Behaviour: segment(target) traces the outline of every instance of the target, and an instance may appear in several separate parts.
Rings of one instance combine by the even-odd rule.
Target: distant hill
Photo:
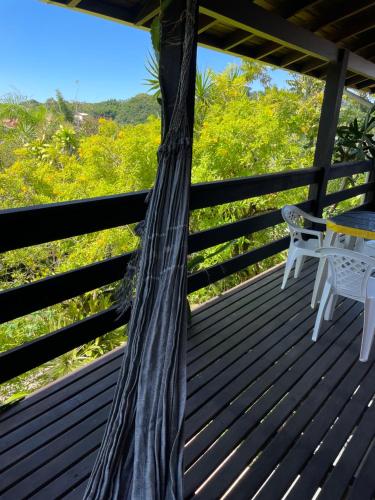
[[[150,115],[160,116],[160,106],[155,97],[145,93],[141,93],[127,100],[121,100],[111,99],[106,101],[95,103],[78,103],[77,108],[78,111],[87,113],[96,118],[103,117],[112,119],[122,124],[133,124],[145,122]]]
[[[43,105],[52,111],[63,112],[61,107],[65,107],[65,112],[72,114],[77,112],[86,113],[95,118],[102,117],[112,119],[122,124],[135,124],[145,122],[150,115],[160,116],[160,106],[155,97],[145,93],[141,93],[125,100],[111,99],[104,101],[95,103],[83,102],[74,102],[65,100],[60,91],[56,91],[56,97],[52,97],[48,99],[43,103],[33,99],[22,100],[18,100],[16,95],[14,102],[10,99],[9,103],[5,100],[2,102],[0,95],[0,113],[2,108],[7,107],[11,104],[19,104],[25,106],[30,109]]]

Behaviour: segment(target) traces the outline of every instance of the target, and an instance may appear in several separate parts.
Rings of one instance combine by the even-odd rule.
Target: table
[[[325,237],[323,241],[323,246],[328,247],[335,246],[338,234],[345,234],[351,238],[349,245],[357,238],[370,239],[375,240],[375,212],[355,210],[357,211],[349,211],[331,218],[326,221],[326,225],[327,229]],[[327,274],[327,268],[326,259],[320,258],[311,303],[311,307],[314,309],[319,301],[323,289]]]
[[[352,212],[347,212],[327,220],[327,230],[348,235],[354,237],[358,237],[366,239],[375,239],[375,212],[367,211],[350,211]]]

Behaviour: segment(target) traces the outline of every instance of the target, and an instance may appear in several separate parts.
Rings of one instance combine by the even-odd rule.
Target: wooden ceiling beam
[[[159,14],[160,10],[160,0],[146,0],[138,11],[135,16],[134,23],[138,26],[143,26],[147,23],[157,15]]]
[[[374,41],[365,45],[356,51],[358,53],[363,57],[366,57],[366,53],[367,49],[372,49],[371,52],[370,56],[374,53],[375,39]]]
[[[200,0],[200,13],[215,19],[219,22],[236,29],[241,30],[274,43],[273,49],[278,50],[280,45],[324,61],[317,66],[325,66],[325,61],[338,61],[338,47],[331,41],[318,36],[304,28],[292,23],[275,13],[268,11],[248,0],[236,0],[235,5],[227,0]],[[136,23],[149,22],[153,15],[157,13],[158,6],[159,0],[148,0],[143,3],[141,9],[125,8],[118,4],[108,3],[102,0],[81,1],[75,9],[80,11],[98,15],[107,19],[113,19],[123,23],[132,25]],[[356,73],[375,79],[375,64],[352,52],[349,57],[349,70]],[[246,46],[232,52],[232,53],[255,59],[256,55],[253,48],[250,53]],[[311,6],[318,2],[310,2],[299,0],[287,0],[292,5],[302,7]],[[375,25],[375,21],[366,11],[366,29],[370,30],[370,26]],[[219,45],[209,44],[209,48],[221,50],[220,43],[224,41],[219,39]],[[302,67],[301,72],[310,71],[317,67],[314,62],[313,68]],[[269,56],[271,47],[269,45],[267,51],[267,62],[274,59]],[[46,2],[61,6],[62,4],[55,0],[48,0]],[[359,28],[357,23],[354,29],[357,33]],[[257,49],[259,54],[262,49]]]
[[[321,2],[321,0],[287,0],[283,3],[272,11],[286,19],[288,19],[305,9],[313,6]]]
[[[281,58],[280,63],[280,67],[285,68],[308,57],[307,55],[299,52],[295,52],[290,55],[290,54]]]
[[[108,4],[100,0],[89,0],[89,2],[82,0],[72,0],[68,3],[61,4],[61,1],[55,0],[41,0],[42,2],[53,5],[72,9],[87,14],[94,15],[101,18],[113,21],[114,20],[122,24],[134,26],[134,18],[135,12],[133,8],[125,8],[121,6],[113,4]]]
[[[306,26],[310,30],[314,32],[319,31],[328,26],[332,24],[346,19],[352,17],[357,14],[375,5],[375,0],[356,0],[340,5],[336,5],[334,9],[331,5],[328,11],[324,14],[320,14],[316,21],[313,22]]]
[[[322,0],[287,0],[286,2],[277,8],[272,12],[280,16],[285,19],[289,19],[299,12],[320,2]],[[259,48],[257,59],[261,59],[278,51],[282,47],[281,44],[269,42],[271,43],[266,43]]]
[[[375,27],[375,6],[366,11],[362,13],[359,19],[355,20],[356,19],[349,18],[345,24],[345,26],[342,31],[338,32],[337,36],[334,36],[331,40],[336,43],[347,39],[360,34],[369,30]]]
[[[241,46],[237,46],[232,53],[233,55],[243,57],[249,59],[254,59],[254,57],[252,53],[252,49],[251,47]],[[279,67],[278,60],[270,54],[263,62],[266,64],[270,64],[268,65]]]
[[[304,73],[309,73],[318,69],[322,67],[326,64],[326,62],[317,60],[314,60],[306,64],[301,67],[301,72]]]
[[[304,53],[325,61],[337,61],[338,57],[338,48],[335,44],[312,33],[305,29],[295,25],[279,16],[260,7],[246,0],[237,0],[236,5],[236,9],[226,0],[200,0],[200,10],[207,15],[217,18],[219,21],[242,30],[248,31],[271,41]],[[354,72],[371,78],[375,77],[375,64],[353,53],[350,53],[348,69]],[[318,67],[325,65],[322,62]],[[255,57],[255,55],[249,55],[249,57]]]
[[[356,85],[356,88],[360,90],[362,90],[368,88],[373,88],[375,85],[375,81],[367,79],[363,82]]]
[[[352,52],[356,52],[364,48],[375,41],[375,28],[373,28],[363,33],[354,39],[353,40],[349,40],[346,44],[348,47]]]
[[[347,77],[346,84],[347,85],[356,85],[366,80],[368,80],[368,78],[360,75],[356,75],[348,78]]]
[[[199,36],[199,44],[205,47],[222,52],[229,53],[233,55],[238,57],[242,57],[248,59],[254,59],[253,48],[252,46],[239,45],[230,50],[224,50],[222,41],[217,37],[207,33],[203,33],[203,34]],[[278,60],[275,58],[269,57],[265,63],[275,66],[278,66]]]
[[[320,58],[326,60],[337,60],[338,49],[335,45],[328,41],[315,35],[301,27],[297,26],[278,15],[268,11],[246,0],[237,0],[234,9],[232,3],[225,0],[200,0],[200,12],[215,18],[219,21],[242,30],[251,32],[273,42]]]
[[[349,67],[352,71],[361,75],[369,77],[375,80],[375,64],[370,60],[365,59],[362,57],[350,51],[349,58]]]
[[[254,50],[254,57],[257,59],[262,59],[267,56],[273,53],[282,48],[282,47],[283,46],[278,43],[272,42],[267,42]]]
[[[199,34],[201,34],[208,30],[214,25],[217,23],[217,20],[208,16],[204,16],[203,14],[199,16],[198,33]]]
[[[251,33],[243,31],[244,30],[236,30],[236,31],[227,37],[225,39],[221,45],[222,50],[230,50],[237,46],[242,44],[251,39],[254,38],[255,35]]]
[[[325,81],[327,76],[328,69],[328,65],[326,63],[325,67],[319,70],[312,72],[311,72],[309,76]]]

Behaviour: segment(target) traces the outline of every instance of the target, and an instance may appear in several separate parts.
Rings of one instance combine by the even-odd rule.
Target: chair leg
[[[338,296],[333,294],[332,293],[329,299],[325,312],[324,316],[324,320],[328,321],[332,321],[333,316],[336,306],[338,298]]]
[[[299,278],[300,274],[306,258],[304,255],[302,255],[296,259],[296,262],[294,274],[294,278]]]
[[[356,246],[356,237],[347,235],[345,235],[345,237],[344,248],[350,250],[354,250]]]
[[[311,308],[315,309],[316,306],[320,301],[321,296],[327,276],[327,269],[328,265],[326,261],[328,259],[320,257],[319,262],[318,269],[316,275],[312,297],[311,302]],[[324,239],[323,246],[328,247],[336,245],[337,235],[338,234],[328,229],[326,235]]]
[[[296,252],[293,250],[289,250],[289,251],[285,267],[285,270],[281,287],[282,291],[285,287],[290,273],[296,258]]]
[[[357,240],[356,241],[355,244],[354,251],[361,253],[364,252],[364,239],[359,237],[355,239]]]
[[[313,332],[312,339],[314,342],[317,340],[319,333],[324,314],[326,306],[330,296],[331,289],[331,285],[327,282],[326,283],[323,290],[323,291],[315,323]]]
[[[370,352],[374,336],[375,324],[375,299],[367,299],[365,303],[364,318],[364,325],[361,344],[360,357],[360,362],[367,362]]]

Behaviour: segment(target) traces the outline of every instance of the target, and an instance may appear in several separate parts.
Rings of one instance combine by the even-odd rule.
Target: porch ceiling
[[[350,49],[349,65],[346,86],[375,93],[375,0],[274,0],[236,0],[232,3],[225,0],[200,0],[199,43],[204,46],[246,58],[261,60],[272,65],[325,80],[328,61],[336,60],[339,47]],[[66,7],[114,20],[148,30],[153,19],[158,14],[160,0],[43,0],[48,3]]]

